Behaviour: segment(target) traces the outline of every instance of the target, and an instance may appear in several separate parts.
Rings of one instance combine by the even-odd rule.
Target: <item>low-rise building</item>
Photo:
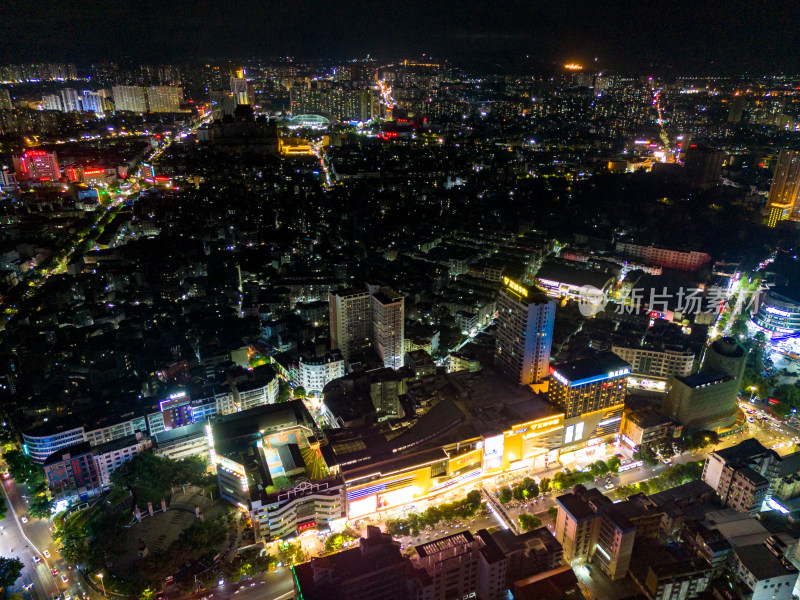
[[[745,600],[791,600],[798,577],[798,570],[785,558],[777,554],[765,544],[752,544],[734,548],[731,553],[729,571],[738,585],[739,596]]]
[[[706,459],[701,479],[715,490],[716,496],[723,505],[741,512],[755,513],[759,511],[762,503],[771,496],[771,483],[777,480],[780,474],[781,459],[774,451],[766,449],[756,439],[748,439],[734,446],[713,452]]]
[[[626,408],[623,413],[620,429],[620,436],[623,442],[636,451],[642,445],[654,447],[663,442],[681,437],[682,425],[673,419],[664,415],[653,409],[648,408],[637,410],[630,410]]]

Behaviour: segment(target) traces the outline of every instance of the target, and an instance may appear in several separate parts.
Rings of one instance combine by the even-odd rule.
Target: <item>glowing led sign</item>
[[[519,294],[524,297],[528,297],[528,290],[523,286],[515,282],[509,278],[504,276],[503,279],[503,284],[511,290]]]

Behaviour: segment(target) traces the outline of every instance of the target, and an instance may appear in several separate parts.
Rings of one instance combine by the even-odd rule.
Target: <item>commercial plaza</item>
[[[628,370],[622,360],[609,353],[571,370],[566,364],[553,372],[551,398],[563,398],[572,408],[568,419],[558,405],[525,386],[519,386],[490,366],[477,373],[463,372],[439,375],[434,379],[444,397],[405,429],[342,429],[319,430],[301,402],[263,406],[209,423],[208,441],[223,497],[249,512],[259,540],[286,539],[305,532],[343,529],[348,521],[418,509],[418,504],[465,487],[473,487],[497,476],[530,470],[543,471],[561,462],[583,462],[605,457],[606,444],[617,438]],[[588,396],[595,399],[584,414],[574,408]]]

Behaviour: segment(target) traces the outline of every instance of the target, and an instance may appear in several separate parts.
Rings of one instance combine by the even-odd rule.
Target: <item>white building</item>
[[[765,544],[751,544],[733,548],[730,561],[730,572],[734,578],[745,590],[749,590],[750,594],[741,596],[750,600],[790,600],[796,583],[798,579],[798,571],[787,559],[773,551]]]
[[[140,86],[113,86],[112,89],[115,106],[115,111],[129,111],[137,113],[143,113],[147,112],[147,105],[145,88]]]
[[[299,357],[298,362],[298,375],[295,383],[305,388],[308,395],[321,395],[322,390],[327,383],[345,375],[345,365],[343,357],[340,351],[334,350],[321,357]]]
[[[140,432],[134,435],[119,439],[96,446],[92,450],[100,479],[101,487],[111,486],[111,474],[118,468],[137,454],[150,447],[151,443],[149,439]]]
[[[679,376],[687,376],[692,373],[695,357],[694,353],[686,349],[675,347],[666,347],[662,350],[644,347],[630,347],[613,345],[611,351],[627,362],[631,364],[631,374],[662,378],[666,378],[672,375]]]
[[[383,361],[385,367],[397,369],[403,366],[404,351],[403,347],[404,333],[404,297],[390,288],[383,286],[372,294],[372,335],[373,347],[378,355]]]

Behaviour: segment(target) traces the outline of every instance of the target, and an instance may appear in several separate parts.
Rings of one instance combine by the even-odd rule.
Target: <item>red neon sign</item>
[[[94,175],[101,174],[105,173],[105,169],[100,168],[102,169],[87,169],[83,171],[84,176],[85,175]]]
[[[170,179],[169,177],[163,176],[156,176],[155,179],[157,181],[169,181]]]
[[[768,402],[771,404],[778,404],[779,402],[777,399],[773,398],[769,398]]]
[[[31,150],[25,152],[25,156],[44,156],[48,153],[44,151],[35,151]]]
[[[314,521],[298,525],[298,532],[304,531],[304,530],[312,528],[316,526],[316,522]]]

